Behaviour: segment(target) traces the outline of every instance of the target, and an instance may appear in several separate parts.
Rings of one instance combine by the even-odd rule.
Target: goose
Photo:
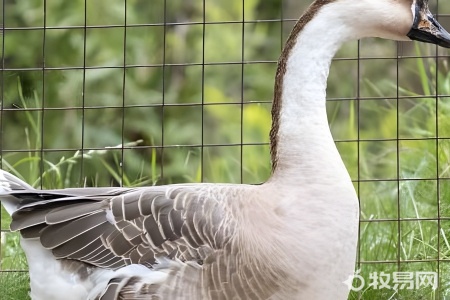
[[[11,231],[20,231],[22,245],[29,263],[31,298],[36,299],[215,299],[346,299],[350,290],[343,282],[354,272],[358,234],[359,210],[358,199],[347,171],[334,144],[328,125],[325,104],[327,78],[332,58],[343,42],[366,37],[378,37],[402,41],[417,40],[450,48],[450,34],[442,28],[429,11],[427,0],[315,0],[294,26],[279,60],[275,81],[270,138],[273,171],[269,179],[261,185],[231,184],[181,184],[133,188],[118,187],[96,188],[73,188],[57,190],[38,190],[5,171],[0,171],[0,198],[6,210],[12,216]]]

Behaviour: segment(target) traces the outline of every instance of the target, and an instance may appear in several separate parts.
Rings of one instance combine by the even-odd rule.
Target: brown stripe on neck
[[[278,144],[278,135],[280,119],[280,113],[282,105],[282,92],[284,77],[286,70],[287,61],[296,42],[297,38],[306,25],[306,24],[310,22],[320,9],[320,8],[337,0],[315,0],[295,25],[286,42],[285,46],[279,59],[278,64],[275,81],[273,105],[271,110],[272,116],[272,126],[270,132],[270,149],[272,165],[272,172],[274,172],[277,166],[278,160],[277,152]]]

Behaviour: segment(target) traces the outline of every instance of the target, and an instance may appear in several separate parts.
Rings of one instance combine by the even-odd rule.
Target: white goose
[[[137,188],[89,188],[39,191],[6,172],[0,171],[1,201],[13,218],[11,229],[21,231],[23,248],[28,258],[31,282],[32,299],[272,299],[346,299],[349,290],[343,283],[354,270],[358,232],[358,201],[353,186],[335,146],[328,126],[325,105],[326,82],[332,57],[343,42],[364,37],[380,37],[398,40],[416,39],[450,48],[450,35],[438,24],[429,11],[427,0],[316,0],[295,25],[280,59],[276,77],[271,137],[273,173],[270,179],[263,185],[205,184],[190,184]]]

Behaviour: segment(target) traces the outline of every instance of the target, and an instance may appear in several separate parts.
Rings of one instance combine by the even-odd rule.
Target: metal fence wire
[[[38,188],[58,188],[88,186],[129,186],[192,182],[261,183],[270,175],[269,146],[270,112],[276,63],[285,40],[297,18],[312,1],[286,0],[116,0],[32,1],[2,0],[1,71],[0,148],[1,166]],[[329,80],[327,106],[332,133],[359,195],[361,208],[360,239],[358,250],[357,276],[350,299],[450,299],[450,88],[449,61],[448,51],[431,45],[368,39],[344,45],[333,62]],[[2,208],[1,220],[0,293],[3,299],[27,299],[27,265],[19,246],[18,235],[8,232],[10,218]],[[450,28],[450,2],[431,1],[430,7],[444,27]],[[422,277],[424,271],[436,275],[436,290],[429,284],[433,279]],[[414,289],[407,288],[414,279]]]

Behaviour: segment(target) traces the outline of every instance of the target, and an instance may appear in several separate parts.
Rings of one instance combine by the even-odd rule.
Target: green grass
[[[1,250],[0,255],[1,270],[13,270],[6,272],[0,272],[0,294],[3,299],[13,300],[14,299],[29,299],[28,295],[29,289],[29,277],[27,271],[27,264],[25,255],[20,247],[19,236],[17,233],[8,233],[2,232],[0,250]],[[9,222],[9,216],[2,209],[2,214],[1,219]]]
[[[450,221],[443,219],[439,222],[439,218],[450,218],[449,147],[448,140],[435,141],[434,136],[448,137],[447,119],[450,112],[450,102],[445,98],[431,98],[425,99],[406,99],[399,103],[399,137],[405,139],[398,142],[386,142],[361,143],[361,178],[370,180],[360,183],[361,215],[362,222],[360,228],[360,252],[358,268],[366,281],[370,281],[370,273],[385,271],[392,276],[393,272],[438,272],[440,281],[438,290],[434,290],[429,287],[411,291],[406,289],[395,291],[391,289],[377,289],[366,286],[360,293],[352,292],[349,299],[425,299],[429,300],[442,299],[450,299]],[[418,59],[416,69],[423,95],[434,95],[438,86],[440,95],[450,94],[449,83],[450,77],[447,67],[438,71],[432,60]],[[396,113],[395,107],[386,111],[382,122],[395,126],[390,120],[391,112]],[[399,88],[403,93],[416,98],[422,95],[405,88]],[[372,179],[394,179],[393,181],[385,180],[369,182]],[[435,73],[439,71],[438,82],[433,79]],[[415,50],[421,55],[420,47]]]

